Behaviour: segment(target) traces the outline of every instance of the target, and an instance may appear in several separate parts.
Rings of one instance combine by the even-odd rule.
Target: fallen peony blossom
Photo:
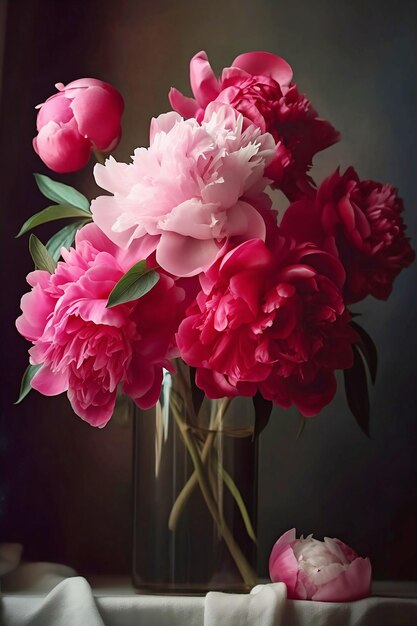
[[[275,544],[270,555],[269,564],[270,577],[273,582],[284,582],[287,586],[288,598],[293,599],[335,602],[344,602],[356,600],[366,597],[370,594],[371,582],[371,564],[369,559],[360,557],[348,546],[338,539],[324,538],[324,542],[317,540],[311,535],[297,539],[295,529],[291,529],[282,535]]]

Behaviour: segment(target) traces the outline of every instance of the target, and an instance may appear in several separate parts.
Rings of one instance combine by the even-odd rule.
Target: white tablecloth
[[[44,563],[10,564],[10,571],[1,577],[0,620],[2,626],[351,626],[417,626],[417,582],[374,583],[373,597],[350,603],[329,603],[286,600],[284,585],[259,585],[256,594],[240,595],[211,593],[204,597],[142,595],[135,593],[128,578],[119,579],[93,578],[88,581],[78,575],[70,568],[60,565]]]

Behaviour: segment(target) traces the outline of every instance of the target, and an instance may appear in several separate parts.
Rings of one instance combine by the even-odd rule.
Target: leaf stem
[[[220,534],[224,540],[245,584],[251,587],[256,584],[256,575],[235,540],[230,530],[222,517],[219,513],[206,474],[202,459],[191,434],[189,427],[183,420],[177,406],[177,402],[173,394],[172,399],[172,406],[175,419],[194,466],[200,488],[207,506]]]
[[[195,469],[192,474],[180,492],[175,501],[170,514],[168,523],[170,530],[175,530],[184,506],[198,483],[198,477]],[[206,438],[201,454],[202,463],[205,464],[207,460],[210,451],[214,443],[219,427],[222,423],[224,417],[231,402],[231,398],[225,398],[223,403],[220,405]]]

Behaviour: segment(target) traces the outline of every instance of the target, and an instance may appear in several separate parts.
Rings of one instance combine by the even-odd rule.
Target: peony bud
[[[371,586],[371,565],[368,558],[361,558],[348,546],[339,540],[325,537],[323,541],[316,540],[310,535],[305,538],[296,539],[295,529],[291,529],[282,535],[275,544],[270,555],[269,565],[270,577],[273,582],[284,582],[287,586],[288,598],[293,599],[310,600],[336,602],[346,602],[360,599],[369,595]]]
[[[94,148],[107,153],[116,147],[121,137],[120,121],[124,106],[123,98],[118,91],[110,85],[99,80],[90,78],[84,78],[72,82],[65,86],[61,82],[55,85],[59,91],[38,107],[37,126],[38,134],[33,141],[35,151],[50,169],[62,173],[75,171],[85,166]]]

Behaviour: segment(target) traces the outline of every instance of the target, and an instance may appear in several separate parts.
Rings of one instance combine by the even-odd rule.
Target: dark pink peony
[[[58,92],[50,97],[47,101],[38,107],[37,126],[38,135],[32,140],[35,151],[49,168],[57,172],[65,173],[80,169],[86,165],[94,148],[104,152],[109,152],[114,149],[120,140],[121,132],[120,122],[124,106],[122,96],[114,87],[100,80],[89,78],[84,78],[72,82],[65,86],[61,83],[56,84]]]
[[[35,345],[29,350],[31,363],[43,365],[32,380],[32,387],[46,395],[55,395],[66,391],[75,413],[92,425],[103,427],[113,414],[118,386],[142,408],[148,408],[156,403],[160,393],[163,367],[169,367],[167,359],[174,344],[174,336],[183,312],[185,291],[176,285],[173,279],[162,274],[158,283],[150,292],[137,301],[106,308],[107,299],[112,289],[123,275],[137,260],[134,246],[128,251],[123,251],[114,244],[92,223],[77,232],[75,249],[62,250],[64,261],[58,264],[54,274],[39,270],[28,274],[28,281],[33,289],[22,298],[21,306],[23,313],[16,322],[19,332]]]
[[[289,206],[282,220],[282,230],[300,242],[310,241],[338,256],[346,270],[346,282],[343,290],[344,298],[348,304],[357,302],[370,295],[383,300],[388,298],[392,289],[394,280],[401,270],[411,264],[415,255],[405,234],[405,226],[402,219],[403,203],[392,186],[372,181],[361,181],[352,166],[342,176],[338,170],[321,184],[315,197],[307,197]]]
[[[295,529],[291,529],[282,535],[275,544],[270,555],[269,564],[270,577],[273,582],[284,582],[287,587],[288,598],[293,599],[335,602],[349,602],[370,596],[371,588],[372,567],[369,559],[360,557],[348,546],[338,539],[333,539],[326,537],[321,541],[314,539],[312,534],[305,538],[296,539]]]
[[[305,416],[315,415],[332,399],[336,388],[334,369],[352,367],[351,343],[357,338],[349,325],[349,317],[340,292],[344,279],[344,271],[337,259],[311,245],[296,245],[291,241],[278,236],[273,254],[261,240],[251,240],[236,247],[200,277],[202,289],[179,327],[177,342],[182,357],[189,364],[197,368],[196,382],[210,398],[238,395],[253,396],[258,389],[263,396],[286,408],[294,403]]]
[[[292,69],[285,60],[273,54],[265,52],[253,52],[240,55],[233,62],[231,67],[224,69],[220,78],[216,78],[210,66],[205,52],[199,52],[190,61],[190,80],[194,99],[186,97],[176,89],[172,88],[169,95],[171,106],[185,117],[196,117],[200,122],[208,105],[212,100],[231,105],[264,132],[271,132],[276,143],[276,151],[275,158],[267,170],[267,175],[274,181],[274,185],[283,190],[290,199],[298,198],[309,186],[308,170],[315,154],[338,141],[340,135],[327,121],[320,119],[308,99],[298,92],[296,84],[292,83]]]

